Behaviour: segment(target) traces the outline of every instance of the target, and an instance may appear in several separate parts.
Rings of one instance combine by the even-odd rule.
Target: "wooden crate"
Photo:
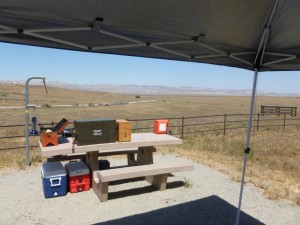
[[[120,119],[118,119],[116,120],[117,124],[117,141],[120,142],[130,142],[131,140],[131,122],[126,120]]]

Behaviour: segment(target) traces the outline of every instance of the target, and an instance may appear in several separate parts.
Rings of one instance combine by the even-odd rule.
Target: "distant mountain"
[[[205,95],[228,96],[247,96],[251,95],[251,90],[245,89],[244,90],[238,89],[217,89],[198,87],[175,87],[159,86],[137,85],[108,84],[85,85],[77,84],[73,84],[64,82],[56,81],[49,81],[51,82],[46,82],[47,86],[56,87],[67,89],[72,89],[86,91],[93,91],[106,92],[119,93],[127,95],[194,95],[198,96]],[[300,96],[300,94],[296,93],[280,93],[274,92],[258,91],[257,94],[265,96]],[[1,83],[20,84],[24,84],[24,81],[18,81],[4,80],[0,82]],[[33,80],[29,83],[32,85],[40,85],[43,83],[38,80]]]

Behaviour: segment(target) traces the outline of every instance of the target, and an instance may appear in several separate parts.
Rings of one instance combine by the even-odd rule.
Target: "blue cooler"
[[[65,169],[61,162],[47,162],[42,165],[41,169],[43,188],[45,198],[50,198],[55,197],[62,196],[66,195],[67,191],[67,174]]]

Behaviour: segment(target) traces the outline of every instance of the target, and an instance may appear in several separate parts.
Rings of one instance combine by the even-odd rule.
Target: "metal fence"
[[[132,132],[136,133],[141,132],[152,132],[153,128],[153,121],[157,119],[169,119],[169,134],[183,138],[189,135],[195,135],[201,133],[213,132],[225,135],[231,130],[242,129],[247,128],[248,114],[224,114],[220,115],[200,116],[188,116],[164,118],[156,118],[126,119],[133,123]],[[293,126],[300,127],[300,118],[287,113],[277,114],[262,114],[258,113],[253,115],[252,126],[255,130],[275,128],[284,129]],[[8,132],[0,132],[0,146],[0,150],[9,150],[25,148],[25,142],[23,146],[16,140],[25,139],[25,124],[13,124],[11,125],[4,125],[0,126],[0,130],[15,129],[12,133]],[[46,124],[40,124],[38,125],[48,126],[56,123],[51,122]],[[30,141],[31,143],[38,138],[39,137],[31,137]],[[37,145],[31,145],[30,148],[37,147]],[[1,143],[3,140],[7,140],[6,143]],[[74,123],[70,123],[71,128]]]

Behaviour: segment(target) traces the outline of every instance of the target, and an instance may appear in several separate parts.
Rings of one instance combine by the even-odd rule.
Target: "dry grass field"
[[[288,199],[293,201],[300,205],[300,142],[299,138],[300,128],[290,128],[284,131],[280,130],[275,131],[271,130],[266,130],[252,133],[251,142],[251,151],[249,155],[246,173],[246,182],[251,183],[263,189],[265,195],[272,199]],[[170,152],[186,156],[196,161],[217,169],[229,175],[236,181],[240,181],[241,177],[242,164],[243,160],[243,150],[245,147],[245,132],[231,131],[224,136],[223,134],[205,134],[190,138],[185,138],[183,146],[176,146],[172,148],[166,147],[159,149],[163,152]]]
[[[64,117],[71,121],[82,118],[122,118],[126,119],[175,117],[188,116],[197,116],[242,113],[248,113],[249,109],[250,97],[194,96],[142,96],[124,96],[116,94],[95,92],[86,92],[53,88],[48,88],[48,95],[42,86],[29,86],[29,104],[43,105],[34,112],[38,119],[38,123],[57,122]],[[272,199],[285,198],[300,204],[300,127],[289,127],[284,130],[280,127],[271,128],[253,129],[250,145],[251,149],[248,162],[246,182],[251,183],[263,189],[265,194]],[[240,180],[243,157],[243,150],[245,146],[245,129],[228,131],[224,137],[223,132],[215,133],[202,133],[186,136],[182,146],[175,146],[161,147],[157,150],[166,154],[170,152],[189,157],[196,161],[210,166],[230,175],[234,180]],[[0,107],[11,106],[24,106],[24,87],[20,85],[14,85],[0,84]],[[21,169],[25,167],[25,149],[2,151],[0,155],[0,168],[11,166],[16,166]],[[269,97],[257,96],[255,112],[259,113],[261,105],[297,106],[299,110],[300,103],[299,98],[291,97]],[[0,109],[1,125],[24,124],[24,109]],[[0,140],[0,148],[24,145],[25,138]],[[24,135],[24,128],[0,128],[0,136]],[[38,166],[42,160],[38,149],[31,149],[31,161]],[[38,137],[30,138],[32,145],[36,145]],[[70,107],[55,107],[51,105],[73,105]],[[78,106],[84,104],[88,106]],[[129,104],[129,102],[137,102]]]

